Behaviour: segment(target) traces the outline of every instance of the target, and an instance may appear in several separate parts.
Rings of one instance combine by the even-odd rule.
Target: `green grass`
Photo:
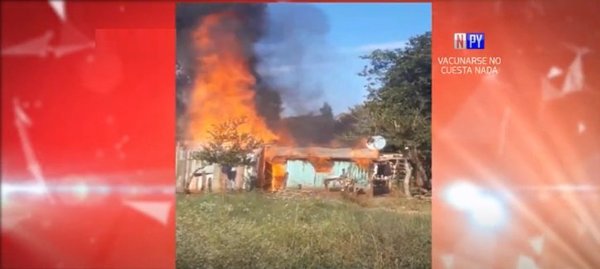
[[[256,193],[245,193],[228,195],[177,196],[177,226],[176,231],[177,247],[176,268],[402,268],[431,268],[431,224],[430,203],[417,200],[404,200],[400,198],[367,198],[363,200],[348,197],[344,199],[294,196],[285,198],[272,195]]]

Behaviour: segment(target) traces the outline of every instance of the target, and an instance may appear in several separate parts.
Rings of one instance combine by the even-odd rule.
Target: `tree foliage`
[[[365,106],[372,121],[371,129],[387,138],[390,145],[399,148],[407,146],[416,148],[422,151],[430,151],[431,145],[431,33],[427,33],[411,38],[404,48],[393,50],[377,50],[361,58],[369,60],[369,64],[360,75],[365,76],[369,82],[367,89],[369,93]]]
[[[335,128],[338,135],[337,140],[350,144],[354,144],[358,141],[375,133],[375,127],[370,118],[367,107],[363,104],[350,108],[350,111],[346,113],[342,113],[337,119]]]
[[[263,144],[263,141],[255,137],[248,133],[239,131],[241,126],[248,123],[245,118],[227,120],[219,124],[213,125],[213,130],[209,131],[210,141],[199,151],[194,155],[193,159],[202,160],[211,163],[233,166],[250,164],[251,160],[249,156],[252,152]]]
[[[367,80],[368,97],[366,101],[338,119],[338,124],[346,126],[346,131],[341,135],[341,139],[349,139],[373,135],[381,135],[386,138],[388,146],[383,150],[396,152],[407,148],[412,149],[407,152],[418,169],[426,173],[426,177],[430,177],[431,143],[431,32],[426,33],[410,38],[405,47],[394,50],[377,50],[361,58],[368,60],[368,64],[359,75],[364,76]]]

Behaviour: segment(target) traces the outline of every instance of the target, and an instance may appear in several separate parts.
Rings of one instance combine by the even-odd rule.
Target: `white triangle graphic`
[[[539,237],[532,238],[529,242],[536,254],[540,255],[543,249],[544,243],[544,237],[542,236],[537,236]]]
[[[49,4],[60,20],[64,22],[67,18],[66,17],[65,2],[62,0],[48,0]]]
[[[454,264],[454,256],[452,255],[447,254],[442,256],[442,260],[444,267],[444,269],[449,269],[453,268]]]
[[[27,162],[27,167],[29,171],[37,182],[36,190],[37,190],[42,194],[46,194],[52,204],[55,200],[49,194],[46,186],[45,179],[44,175],[43,175],[41,166],[36,157],[35,151],[29,137],[27,130],[32,124],[31,119],[27,115],[21,106],[19,101],[16,97],[13,100],[15,115],[15,126],[17,129],[18,134],[21,141],[21,146]]]
[[[563,84],[562,90],[562,94],[565,95],[573,92],[580,91],[584,89],[584,81],[585,79],[583,69],[582,57],[590,51],[589,49],[585,48],[576,48],[569,46],[571,50],[575,51],[576,55],[574,60],[569,67],[567,73],[566,78]]]
[[[2,49],[2,55],[8,55],[31,56],[36,56],[45,57],[50,49],[49,44],[50,41],[53,36],[53,32],[49,31],[41,36],[37,37],[16,45]]]
[[[67,45],[62,45],[54,50],[55,55],[60,58],[61,57],[65,55],[74,53],[80,51],[93,48],[94,47],[94,43],[89,43],[85,44],[81,44]]]
[[[542,97],[544,101],[546,101],[554,99],[561,97],[561,91],[554,86],[553,86],[547,78],[542,78]]]
[[[538,268],[535,262],[530,257],[522,255],[520,255],[518,259],[516,269],[536,269]]]
[[[130,207],[148,216],[149,217],[154,219],[164,225],[166,225],[168,220],[171,207],[171,202],[160,202],[138,201],[126,201],[125,204]]]
[[[87,49],[94,48],[95,44],[93,41],[78,30],[73,26],[69,24],[64,24],[61,31],[60,43],[54,50],[56,56],[61,57],[64,55]]]
[[[559,67],[553,66],[549,71],[547,75],[547,78],[550,79],[554,78],[563,74],[563,71]]]
[[[29,127],[32,125],[31,119],[29,117],[25,112],[20,104],[19,100],[15,98],[13,100],[15,116],[17,121],[22,123],[24,126]]]

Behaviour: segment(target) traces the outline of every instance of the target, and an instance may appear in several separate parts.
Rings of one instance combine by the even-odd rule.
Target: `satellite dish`
[[[368,139],[367,144],[367,148],[371,149],[372,150],[379,150],[383,149],[386,145],[386,141],[384,137],[377,135],[378,136],[373,136]]]

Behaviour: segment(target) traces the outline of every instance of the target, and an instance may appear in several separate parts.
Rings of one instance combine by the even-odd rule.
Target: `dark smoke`
[[[267,87],[256,70],[258,59],[254,51],[254,44],[261,38],[265,24],[266,10],[266,4],[199,4],[181,3],[176,6],[177,54],[177,62],[185,75],[178,76],[177,85],[177,100],[178,140],[185,131],[186,115],[189,93],[192,88],[195,74],[197,73],[196,54],[192,37],[193,32],[204,17],[210,14],[225,12],[231,12],[240,22],[241,27],[237,27],[236,35],[240,38],[251,66],[251,71],[257,80],[256,95],[257,111],[265,118],[270,127],[274,127],[279,120],[281,110],[281,97],[276,91]],[[186,81],[185,76],[190,77]]]
[[[242,40],[242,44],[244,44],[249,55],[247,56],[252,56],[254,43],[262,36],[265,16],[266,16],[266,4],[198,4],[182,3],[177,5],[176,10],[177,48],[177,57],[180,63],[194,71],[195,66],[195,55],[192,38],[191,34],[198,25],[203,17],[210,14],[227,11],[233,13],[242,22],[243,26],[238,28],[237,36]]]
[[[322,73],[318,71],[320,65],[333,55],[327,46],[325,37],[329,30],[329,25],[325,15],[313,5],[305,4],[274,4],[269,6],[267,20],[267,26],[263,37],[256,46],[257,52],[261,60],[258,66],[258,70],[263,77],[267,78],[267,82],[281,94],[288,113],[294,115],[305,114],[317,110],[322,103],[323,90],[321,86],[320,79],[324,77]]]
[[[324,37],[330,29],[325,15],[313,6],[305,4],[271,4],[268,9],[266,4],[199,4],[181,3],[176,6],[177,63],[178,67],[177,84],[177,139],[184,139],[187,117],[186,118],[187,104],[196,72],[196,54],[192,34],[203,17],[214,13],[231,12],[241,22],[236,33],[243,43],[251,70],[256,79],[256,96],[255,100],[257,109],[272,129],[286,128],[298,141],[309,143],[327,143],[332,135],[324,131],[322,114],[310,115],[323,104],[322,95],[323,91],[318,80],[324,75],[314,71],[314,67],[325,61],[329,54]],[[279,117],[283,111],[282,102],[286,106],[287,112],[297,116],[284,120]],[[330,114],[326,119],[333,119]],[[307,128],[311,126],[320,128]]]

